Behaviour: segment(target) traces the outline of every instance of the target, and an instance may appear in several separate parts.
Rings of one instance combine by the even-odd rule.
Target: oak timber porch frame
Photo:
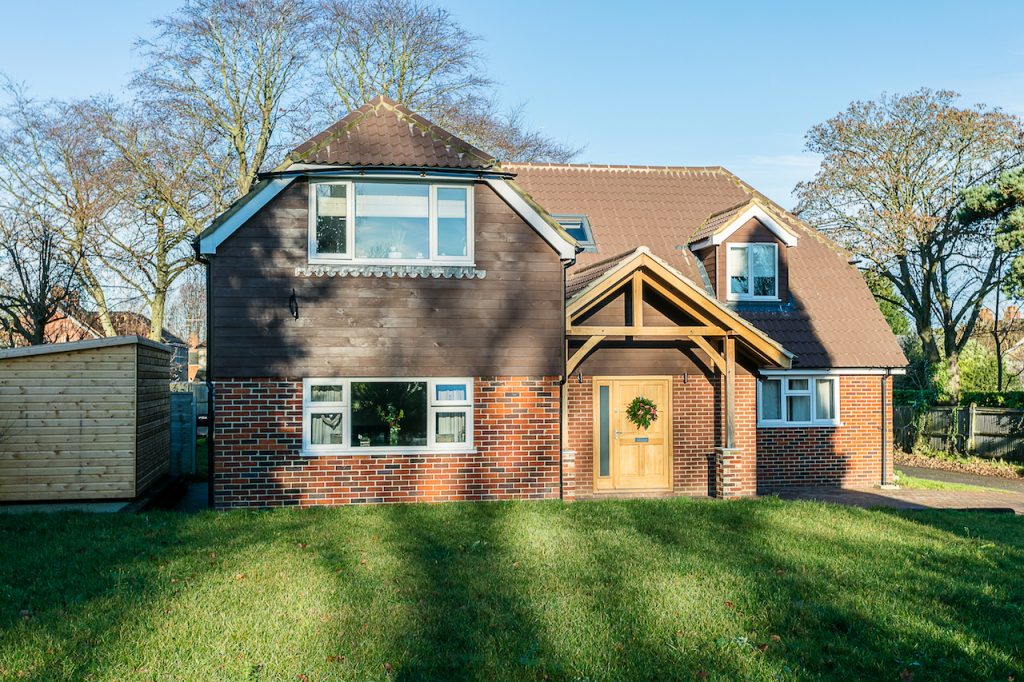
[[[659,341],[685,341],[700,349],[709,358],[711,371],[724,376],[725,430],[725,449],[735,448],[735,383],[737,344],[761,366],[787,369],[791,367],[793,356],[780,345],[755,328],[646,248],[641,247],[625,256],[568,301],[566,309],[566,377],[571,376],[587,356],[608,339]],[[604,302],[620,294],[626,286],[630,288],[632,301],[629,324],[615,326],[577,324],[580,318]],[[645,286],[697,323],[689,326],[654,326],[645,324],[643,308]],[[585,339],[582,345],[569,355],[569,341]]]

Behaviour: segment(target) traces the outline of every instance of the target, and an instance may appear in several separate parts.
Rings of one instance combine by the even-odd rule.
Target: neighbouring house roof
[[[36,345],[11,349],[0,349],[0,360],[48,354],[78,351],[131,344],[142,345],[170,352],[172,349],[167,345],[155,342],[144,337],[132,335],[120,336],[61,343]]]
[[[587,214],[598,250],[578,254],[576,265],[568,270],[567,292],[578,292],[587,283],[580,278],[596,278],[595,268],[612,267],[617,258],[643,244],[691,282],[701,282],[700,267],[689,246],[694,235],[711,223],[719,229],[755,202],[800,239],[798,245],[788,250],[789,296],[780,303],[742,303],[734,306],[737,313],[797,356],[793,368],[902,367],[907,361],[859,272],[851,264],[848,253],[721,167],[668,167],[561,164],[504,164],[503,169],[516,174],[516,181],[552,214]]]
[[[451,134],[388,97],[379,95],[296,148],[288,155],[287,161],[276,170],[284,170],[292,164],[403,167],[429,167],[463,169],[493,169],[497,164],[497,159],[469,143]]]
[[[147,316],[131,311],[113,311],[109,313],[112,326],[118,337],[148,337],[151,321]],[[104,334],[98,313],[91,311],[66,306],[61,310],[66,318],[73,321],[83,327],[89,336],[96,338],[104,338]],[[161,340],[164,344],[186,346],[186,342],[170,331],[164,328],[161,335]]]

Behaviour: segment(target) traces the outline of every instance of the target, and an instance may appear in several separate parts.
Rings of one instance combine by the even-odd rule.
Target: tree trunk
[[[951,396],[954,401],[958,401],[960,396],[960,391],[961,375],[959,363],[959,351],[954,351],[949,353],[947,358],[948,380],[948,389]]]
[[[159,342],[162,340],[162,334],[164,323],[166,299],[167,295],[166,290],[160,290],[154,292],[152,299],[150,310],[151,322],[148,339]]]

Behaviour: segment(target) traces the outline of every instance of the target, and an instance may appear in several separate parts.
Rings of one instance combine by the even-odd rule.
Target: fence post
[[[969,417],[967,445],[965,454],[969,454],[975,451],[976,416],[976,406],[973,402],[969,407],[968,413]]]

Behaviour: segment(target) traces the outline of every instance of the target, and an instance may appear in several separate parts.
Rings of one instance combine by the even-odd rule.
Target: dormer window
[[[553,215],[553,217],[571,237],[577,241],[584,251],[589,252],[596,252],[596,245],[587,215]]]
[[[776,244],[768,243],[757,243],[745,244],[727,243],[728,299],[737,301],[748,300],[778,300],[778,248]]]
[[[346,180],[311,181],[309,240],[309,260],[313,263],[385,263],[397,265],[447,264],[467,264],[473,261],[473,230],[472,187],[467,185],[389,182],[354,182]]]

